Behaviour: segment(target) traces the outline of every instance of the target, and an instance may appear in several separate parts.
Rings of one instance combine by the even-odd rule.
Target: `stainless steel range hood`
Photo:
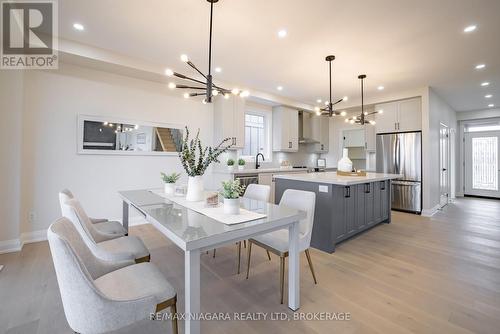
[[[312,122],[311,120],[312,114],[308,112],[304,111],[299,111],[299,144],[314,144],[319,143],[319,141],[312,139]]]

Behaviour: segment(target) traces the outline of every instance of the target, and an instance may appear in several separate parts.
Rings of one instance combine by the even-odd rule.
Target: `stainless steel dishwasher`
[[[258,174],[235,174],[234,176],[234,180],[239,180],[241,185],[245,186],[245,187],[249,185],[250,184],[258,184],[258,179],[259,181]]]

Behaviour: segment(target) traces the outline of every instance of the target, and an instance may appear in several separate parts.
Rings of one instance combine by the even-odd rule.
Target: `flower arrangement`
[[[231,180],[227,181],[223,181],[222,184],[222,188],[220,192],[220,194],[223,198],[228,199],[237,199],[241,196],[240,195],[244,193],[245,187],[241,185],[239,180]]]
[[[218,157],[232,146],[232,144],[225,146],[224,145],[229,142],[232,138],[226,138],[214,148],[210,147],[203,147],[199,138],[199,129],[194,139],[189,139],[189,131],[187,127],[185,127],[185,136],[181,145],[181,149],[178,154],[184,169],[190,177],[200,176],[204,174],[209,165],[214,162],[219,162]]]
[[[162,172],[160,173],[161,177],[164,183],[176,183],[179,179],[181,175],[182,174],[173,172],[175,173],[168,174],[168,175]]]

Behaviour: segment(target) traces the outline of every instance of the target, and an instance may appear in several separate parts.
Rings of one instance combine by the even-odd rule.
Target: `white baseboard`
[[[439,210],[440,206],[439,204],[434,207],[430,209],[424,209],[422,210],[421,215],[425,217],[431,217]]]
[[[130,217],[129,220],[129,227],[134,226],[142,225],[144,224],[148,224],[147,220],[141,216],[136,216],[138,217]]]
[[[43,241],[47,241],[47,230],[45,229],[43,230],[39,230],[28,232],[22,233],[19,238],[10,240],[0,241],[0,254],[15,252],[21,251],[23,246],[26,244]],[[136,217],[130,217],[129,222],[129,226],[136,226],[149,223],[141,216]]]
[[[22,233],[18,239],[7,240],[5,241],[0,241],[0,254],[15,252],[21,251],[24,245],[26,244],[43,241],[47,240],[47,229],[43,230],[40,230]]]
[[[14,239],[2,241],[0,241],[0,254],[2,254],[20,251],[22,248],[22,244],[19,238],[18,239]]]

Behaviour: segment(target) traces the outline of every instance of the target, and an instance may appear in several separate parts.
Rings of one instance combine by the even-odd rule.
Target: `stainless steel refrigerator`
[[[376,171],[382,173],[392,173],[404,175],[399,179],[393,180],[391,192],[392,198],[392,209],[417,213],[421,213],[422,203],[422,137],[421,132],[408,132],[405,133],[377,134],[376,151]]]

